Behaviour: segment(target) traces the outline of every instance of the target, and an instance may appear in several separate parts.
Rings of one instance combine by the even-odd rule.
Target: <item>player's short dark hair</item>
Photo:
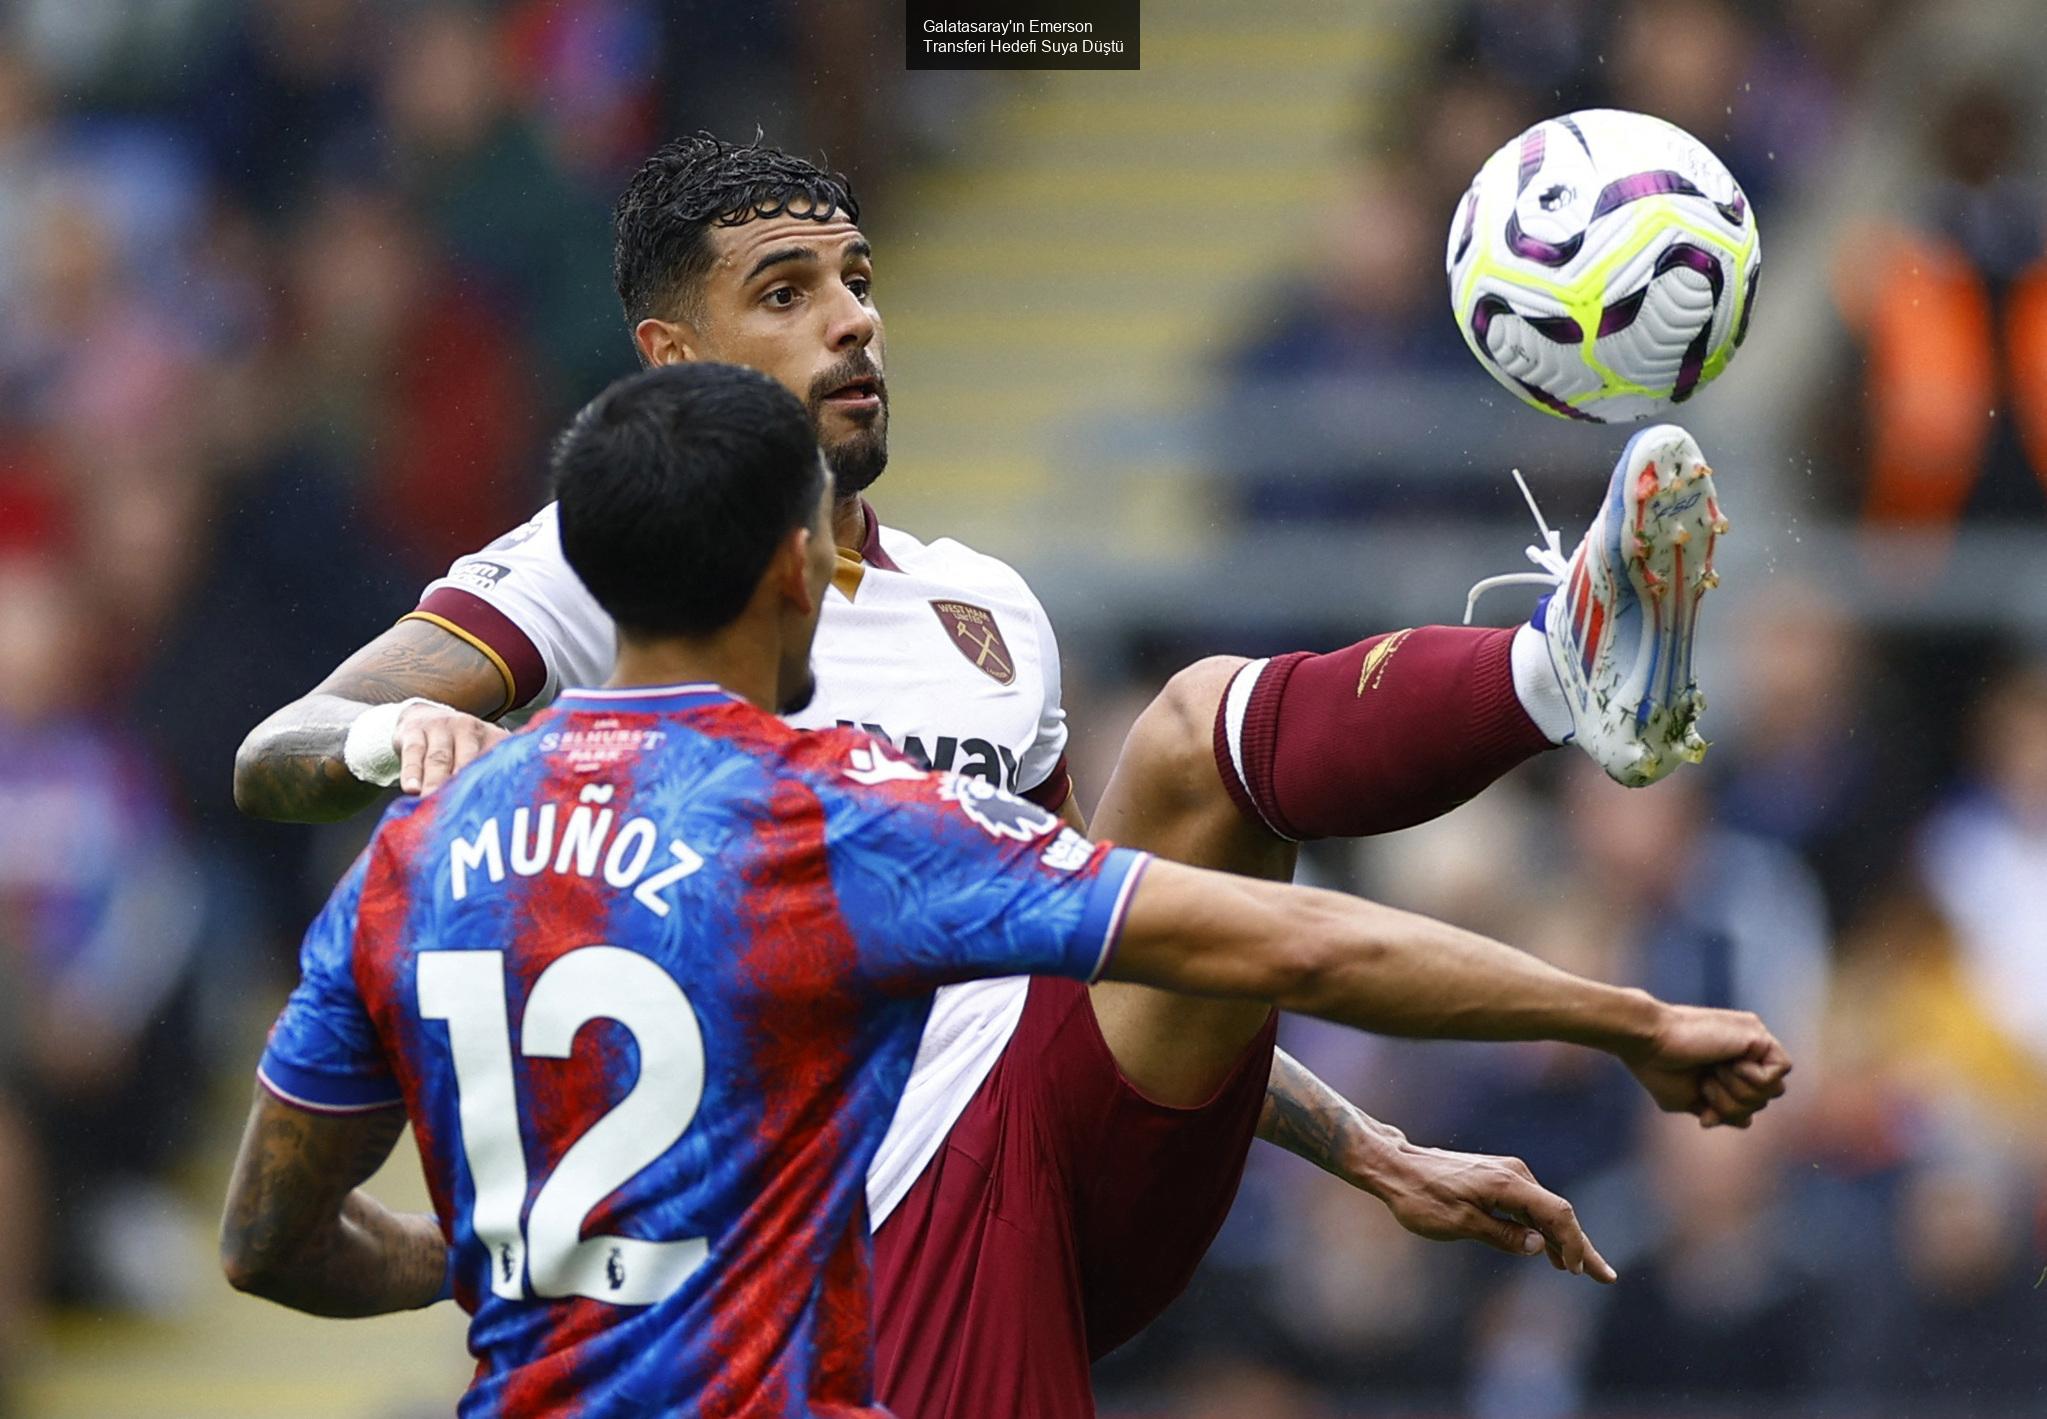
[[[840,213],[857,223],[860,209],[847,177],[758,142],[739,147],[702,132],[667,143],[641,164],[616,203],[613,214],[615,284],[629,327],[655,314],[693,316],[702,280],[713,264],[709,230],[787,214],[827,222]]]
[[[646,634],[704,635],[730,624],[745,609],[775,551],[789,531],[812,522],[827,474],[802,402],[779,383],[749,368],[708,362],[689,362],[650,369],[615,382],[580,412],[556,444],[552,462],[563,549],[570,565],[622,630]]]

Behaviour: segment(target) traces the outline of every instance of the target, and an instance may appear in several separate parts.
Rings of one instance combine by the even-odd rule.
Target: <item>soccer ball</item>
[[[1556,416],[1605,423],[1641,420],[1687,400],[1725,368],[1748,332],[1760,266],[1759,237],[1749,202],[1726,168],[1705,145],[1674,125],[1640,113],[1588,109],[1539,123],[1491,155],[1456,208],[1445,254],[1452,306],[1467,344],[1496,379],[1528,403]]]

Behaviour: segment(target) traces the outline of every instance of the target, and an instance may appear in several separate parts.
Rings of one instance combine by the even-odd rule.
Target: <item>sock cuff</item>
[[[1568,743],[1574,734],[1574,721],[1566,694],[1551,663],[1544,631],[1532,622],[1514,629],[1508,642],[1508,680],[1525,718],[1544,739],[1546,747]]]
[[[1214,750],[1220,776],[1239,812],[1288,841],[1299,841],[1299,835],[1291,831],[1275,800],[1273,786],[1280,706],[1286,684],[1297,666],[1312,657],[1310,652],[1298,652],[1247,663],[1233,676],[1219,704],[1214,729]]]

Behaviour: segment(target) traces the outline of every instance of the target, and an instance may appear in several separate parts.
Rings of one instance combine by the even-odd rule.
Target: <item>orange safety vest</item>
[[[2008,294],[2000,343],[1986,280],[1958,245],[1928,233],[1890,228],[1868,231],[1845,245],[1835,271],[1836,298],[1847,325],[1862,339],[1867,356],[1868,486],[1863,510],[1871,525],[1900,528],[1950,527],[1959,516],[1978,477],[1994,417],[2016,418],[2021,447],[2047,492],[2047,260],[2038,261],[2015,281]]]

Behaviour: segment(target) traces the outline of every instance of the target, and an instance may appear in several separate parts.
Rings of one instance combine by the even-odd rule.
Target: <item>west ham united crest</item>
[[[992,614],[983,608],[956,601],[935,600],[930,603],[956,648],[973,664],[1001,686],[1012,685],[1016,675],[1013,657]]]

